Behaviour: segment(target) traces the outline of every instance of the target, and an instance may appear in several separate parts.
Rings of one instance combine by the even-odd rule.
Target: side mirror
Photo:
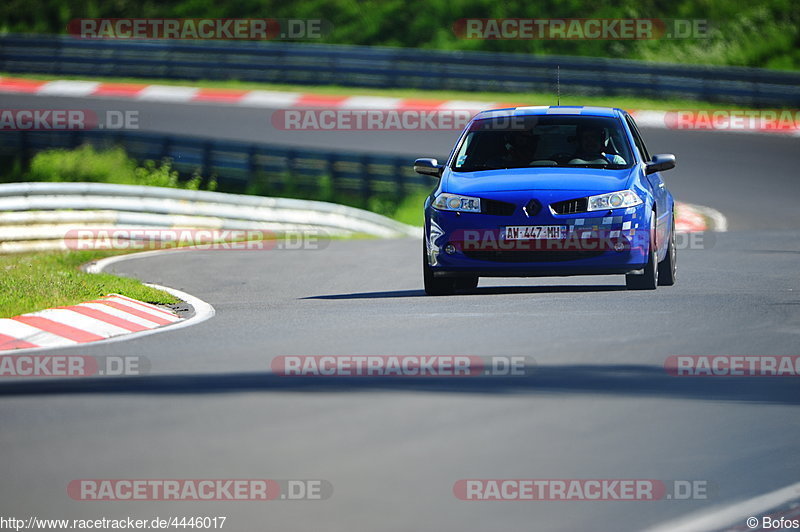
[[[650,174],[671,169],[676,166],[676,157],[672,154],[660,154],[656,155],[653,155],[651,161],[646,163],[646,174]]]
[[[440,178],[444,169],[443,165],[439,165],[437,159],[429,158],[421,158],[415,160],[414,167],[414,171],[423,175],[428,175]]]

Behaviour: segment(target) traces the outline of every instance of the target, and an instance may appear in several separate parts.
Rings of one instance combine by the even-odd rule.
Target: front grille
[[[551,207],[556,214],[573,214],[587,212],[588,204],[588,197],[574,199],[558,202],[551,204]]]
[[[466,257],[473,259],[494,262],[519,263],[554,262],[569,261],[596,257],[606,252],[602,250],[540,250],[464,250],[463,252]]]
[[[514,211],[516,207],[513,203],[509,203],[490,199],[481,199],[481,212],[484,214],[502,216],[510,216]]]

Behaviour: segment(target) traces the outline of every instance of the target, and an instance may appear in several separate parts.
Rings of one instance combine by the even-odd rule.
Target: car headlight
[[[642,199],[632,190],[624,190],[615,192],[592,196],[588,197],[588,211],[593,211],[614,209],[639,205],[643,203]]]
[[[480,198],[459,195],[447,193],[440,193],[435,199],[432,204],[433,207],[439,210],[459,212],[481,212],[481,207]]]

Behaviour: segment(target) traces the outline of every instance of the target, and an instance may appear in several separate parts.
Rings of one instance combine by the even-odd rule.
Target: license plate
[[[505,240],[528,240],[551,239],[565,239],[567,235],[567,226],[507,226],[505,229]]]

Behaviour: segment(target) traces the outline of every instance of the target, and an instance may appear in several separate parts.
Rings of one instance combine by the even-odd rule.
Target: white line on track
[[[689,515],[645,530],[645,532],[713,532],[728,526],[733,525],[740,527],[746,526],[746,520],[750,517],[754,517],[761,521],[760,517],[766,512],[796,499],[800,498],[800,482],[792,485],[730,505],[717,507]]]

